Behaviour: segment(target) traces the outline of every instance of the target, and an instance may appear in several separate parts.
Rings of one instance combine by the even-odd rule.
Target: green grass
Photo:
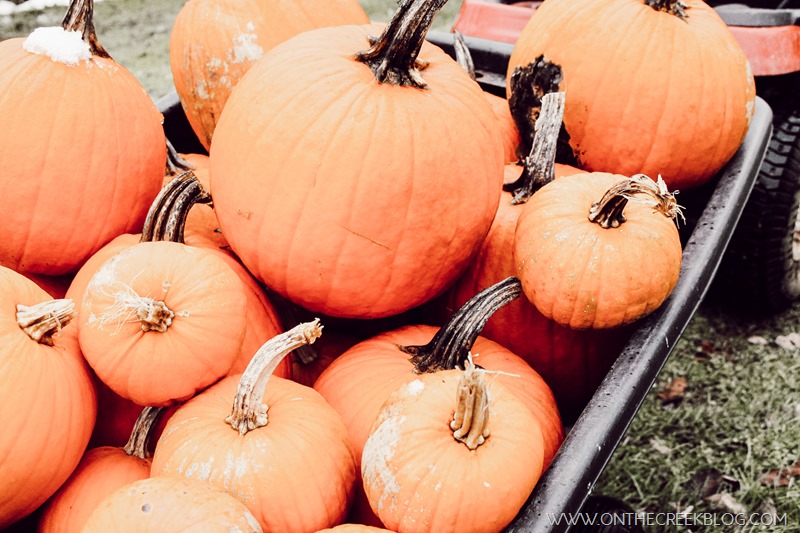
[[[800,305],[769,319],[750,320],[706,304],[694,318],[593,492],[622,498],[636,510],[663,514],[690,507],[696,512],[712,510],[699,488],[710,472],[730,478],[716,489],[726,490],[751,513],[772,509],[780,516],[785,514],[789,525],[773,530],[783,532],[800,531],[800,478],[791,479],[787,487],[767,487],[759,481],[765,472],[794,464],[800,457],[800,350],[786,350],[775,343],[776,337],[800,330]],[[115,59],[132,71],[155,99],[172,89],[167,57],[169,29],[184,0],[107,0],[96,5],[96,23],[99,39]],[[59,24],[65,9],[53,7],[40,14],[0,20],[0,39],[27,35],[35,26]],[[686,377],[688,384],[683,402],[665,407],[657,397],[658,390],[673,377]],[[372,20],[387,21],[396,4],[391,0],[361,0]],[[451,0],[434,22],[437,29],[449,29],[462,2]],[[764,345],[748,342],[749,336],[762,336],[769,341]],[[690,531],[681,527],[652,529],[656,531]],[[690,528],[695,532],[721,529]]]

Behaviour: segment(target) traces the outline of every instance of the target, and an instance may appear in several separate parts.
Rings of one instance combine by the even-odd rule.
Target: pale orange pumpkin
[[[355,457],[341,418],[315,390],[285,379],[270,376],[278,361],[294,349],[315,340],[322,333],[318,321],[301,324],[267,342],[254,357],[243,375],[227,377],[188,401],[170,419],[156,447],[151,475],[195,479],[227,491],[245,503],[266,531],[314,531],[342,523],[351,500],[356,473]]]
[[[176,478],[148,478],[131,483],[118,489],[103,500],[87,519],[83,533],[164,533],[168,532],[197,533],[212,531],[235,531],[245,533],[262,533],[262,529],[245,505],[228,493],[199,481]]]
[[[170,65],[175,87],[190,125],[204,147],[209,149],[216,124],[232,89],[255,62],[276,45],[299,33],[321,27],[351,24],[367,24],[369,20],[365,12],[356,0],[212,0],[188,0],[177,14],[170,35]]]
[[[344,26],[307,31],[275,47],[246,74],[229,98],[215,131],[210,154],[214,204],[224,235],[248,269],[271,289],[314,312],[346,318],[376,318],[398,314],[434,297],[464,269],[488,230],[499,199],[503,160],[498,124],[479,87],[444,51],[422,40],[440,3],[404,2],[390,25]],[[384,33],[373,45],[369,36]],[[424,71],[414,65],[425,63]]]
[[[63,484],[78,464],[89,440],[96,414],[96,397],[89,370],[80,352],[75,325],[70,323],[74,316],[74,303],[70,300],[54,300],[34,283],[10,269],[0,267],[0,378],[0,418],[3,422],[3,429],[0,433],[0,529],[30,514]]]
[[[543,454],[542,432],[533,413],[515,394],[505,389],[500,381],[486,375],[468,362],[464,370],[448,370],[420,376],[396,389],[382,406],[364,446],[361,467],[364,488],[373,510],[388,528],[403,533],[443,532],[488,533],[499,532],[515,517],[535,486],[542,472]]]
[[[0,224],[0,264],[21,272],[51,275],[60,275],[75,271],[89,256],[118,235],[140,230],[149,205],[160,189],[166,156],[166,146],[161,115],[143,88],[130,72],[112,60],[96,40],[92,19],[92,0],[73,0],[61,27],[36,29],[28,38],[7,39],[0,44],[0,114],[4,117],[0,132],[0,210],[3,214]]]
[[[105,446],[91,449],[85,453],[78,466],[68,480],[44,506],[40,518],[38,528],[38,533],[69,533],[82,530],[89,516],[101,501],[112,492],[130,483],[150,477],[150,454],[148,450],[148,442],[162,408],[145,407],[141,412],[134,425],[127,443],[124,447]]]
[[[567,98],[564,120],[572,149],[580,167],[590,171],[613,173],[628,176],[641,173],[651,176],[662,175],[671,190],[697,187],[711,179],[739,148],[754,112],[755,82],[746,57],[730,30],[713,8],[701,0],[548,0],[536,9],[516,42],[508,64],[508,80],[514,69],[543,55],[563,69]]]

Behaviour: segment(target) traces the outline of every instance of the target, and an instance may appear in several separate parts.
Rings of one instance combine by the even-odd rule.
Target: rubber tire
[[[796,108],[790,112],[775,110],[772,137],[753,189],[730,243],[716,278],[717,294],[728,305],[739,311],[761,314],[773,314],[786,309],[800,298],[800,259],[793,250],[800,203],[800,109]]]
[[[599,524],[593,525],[578,524],[569,528],[569,533],[644,533],[644,529],[633,520],[634,511],[631,507],[621,500],[609,496],[595,495],[589,497],[581,508],[581,514],[590,520],[593,516],[598,522],[602,520],[610,523],[606,525]],[[616,520],[599,518],[603,515],[616,515],[620,517]]]

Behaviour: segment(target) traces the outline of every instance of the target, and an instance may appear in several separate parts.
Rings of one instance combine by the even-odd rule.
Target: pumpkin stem
[[[471,53],[465,41],[463,34],[459,30],[454,30],[453,34],[454,36],[454,46],[455,58],[458,64],[467,72],[471,79],[476,80],[475,68]]]
[[[180,243],[184,243],[184,230],[189,211],[193,205],[202,203],[211,204],[211,196],[205,191],[195,175],[191,170],[187,170],[174,178],[161,190],[151,205],[145,221],[140,242],[169,241]]]
[[[688,7],[682,0],[645,0],[645,4],[654,9],[660,11],[676,16],[682,20],[686,20],[688,17],[687,11]]]
[[[491,315],[507,303],[517,298],[522,293],[520,280],[512,276],[498,283],[485,289],[465,303],[435,335],[429,343],[423,346],[397,346],[403,351],[411,355],[410,361],[414,364],[414,370],[418,374],[462,367],[469,356],[469,351]]]
[[[76,316],[75,305],[72,299],[56,299],[29,306],[18,304],[16,308],[16,319],[19,326],[31,339],[41,344],[53,346],[54,342],[52,337],[59,334],[62,328],[66,326]]]
[[[460,375],[457,391],[457,404],[452,420],[449,425],[455,439],[465,444],[470,450],[474,450],[479,446],[483,444],[490,434],[488,426],[489,414],[489,400],[487,387],[482,371],[476,368],[470,356],[466,363],[464,372]]]
[[[168,138],[166,141],[167,149],[167,158],[166,162],[165,175],[170,176],[175,176],[186,171],[194,170],[197,167],[182,157],[174,147]]]
[[[265,426],[268,422],[268,406],[263,404],[263,400],[266,386],[273,372],[282,359],[293,350],[303,345],[312,343],[321,336],[322,328],[317,318],[313,321],[302,323],[288,331],[274,337],[268,341],[258,350],[240,378],[231,413],[224,421],[243,436],[249,431]]]
[[[371,48],[357,53],[355,59],[369,66],[375,75],[375,79],[380,83],[389,83],[394,85],[416,87],[424,90],[427,86],[419,71],[426,67],[427,63],[417,58],[434,17],[447,1],[445,0],[399,0],[399,8],[379,38],[369,37]]]
[[[538,190],[555,178],[555,162],[558,137],[561,129],[564,110],[565,98],[565,92],[553,92],[543,96],[541,100],[541,109],[534,126],[535,133],[530,154],[524,158],[523,171],[518,179],[512,183],[504,184],[503,189],[513,193],[512,205],[524,204]]]
[[[629,200],[642,202],[651,205],[655,211],[677,221],[677,217],[683,219],[682,208],[677,202],[674,195],[678,192],[670,193],[660,174],[657,183],[644,174],[637,174],[628,179],[623,179],[612,186],[604,195],[601,200],[592,204],[588,218],[605,229],[618,227],[626,221],[624,210]],[[641,194],[647,198],[642,199],[633,197]]]
[[[137,457],[143,459],[150,457],[148,446],[154,424],[164,409],[163,407],[156,407],[148,406],[143,409],[136,421],[128,441],[123,449],[127,455]]]
[[[110,59],[111,57],[98,41],[93,21],[93,12],[94,0],[72,0],[69,6],[66,14],[60,26],[66,31],[77,31],[81,33],[83,41],[88,44],[92,55]]]

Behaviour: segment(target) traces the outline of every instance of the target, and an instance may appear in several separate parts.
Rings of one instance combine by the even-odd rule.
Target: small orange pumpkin
[[[341,417],[315,390],[288,380],[270,376],[279,360],[298,347],[314,341],[322,333],[318,321],[301,324],[267,342],[253,358],[243,375],[227,377],[188,401],[170,419],[156,447],[152,467],[152,475],[197,479],[227,491],[244,502],[266,531],[314,531],[342,523],[351,500],[356,473],[355,458]]]
[[[61,27],[36,29],[27,39],[15,38],[0,42],[0,116],[4,117],[0,135],[0,210],[3,214],[0,224],[0,264],[20,272],[57,275],[73,272],[92,254],[119,234],[140,230],[150,204],[159,191],[166,157],[166,145],[161,116],[151,99],[133,75],[111,59],[97,41],[93,27],[93,0],[72,0]]]
[[[162,408],[145,407],[141,412],[134,425],[127,444],[123,447],[105,446],[91,449],[85,453],[78,466],[68,480],[44,506],[40,517],[38,529],[38,533],[67,533],[81,531],[89,516],[100,502],[112,492],[132,482],[150,477],[150,454],[148,450],[148,441]]]
[[[148,478],[131,483],[118,489],[103,500],[87,519],[83,533],[150,533],[179,532],[235,531],[245,533],[262,533],[262,529],[246,506],[228,493],[199,481],[176,478]]]
[[[606,173],[584,173],[559,178],[544,186],[525,204],[517,224],[513,254],[525,295],[542,314],[560,324],[576,329],[611,328],[630,323],[652,312],[665,300],[678,280],[683,250],[674,218],[680,215],[680,208],[662,180],[657,183],[643,174],[630,178]]]
[[[33,282],[6,267],[0,267],[0,378],[0,418],[3,422],[3,429],[0,433],[0,530],[28,515],[52,495],[67,479],[78,464],[89,440],[96,414],[96,397],[89,370],[80,352],[75,325],[70,323],[74,316],[74,304],[70,299],[54,300]]]
[[[542,472],[544,454],[541,429],[533,413],[514,393],[507,391],[499,381],[486,377],[468,361],[465,370],[449,370],[422,375],[394,391],[380,410],[364,447],[361,466],[364,488],[373,510],[388,528],[401,532],[499,532],[514,518],[534,488]]]

